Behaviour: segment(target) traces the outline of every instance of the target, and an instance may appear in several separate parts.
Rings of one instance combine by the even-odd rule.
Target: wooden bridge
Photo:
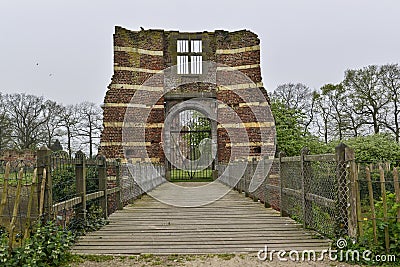
[[[178,207],[164,204],[147,195],[108,217],[111,223],[98,231],[89,234],[81,238],[74,248],[74,253],[83,254],[132,255],[137,254],[175,254],[248,253],[257,252],[267,245],[269,250],[274,250],[284,249],[288,251],[294,249],[298,250],[313,249],[318,251],[329,248],[329,240],[323,239],[317,239],[313,233],[304,230],[301,225],[289,218],[281,217],[277,211],[265,207],[260,203],[254,202],[235,191],[231,191],[225,196],[210,204],[197,207]],[[177,198],[181,197],[192,203],[201,202],[202,195],[182,196],[178,187],[172,187],[167,183],[156,188],[153,194],[160,196],[167,194],[171,197]],[[213,183],[210,190],[217,191],[226,190],[226,186],[219,183]],[[191,186],[198,186],[198,183],[192,183]]]

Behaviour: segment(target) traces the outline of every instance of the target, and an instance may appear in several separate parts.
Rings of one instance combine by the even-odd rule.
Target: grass
[[[114,259],[114,256],[104,255],[84,255],[70,254],[70,261],[76,263],[82,263],[86,261],[95,262],[105,262],[110,261]]]
[[[235,257],[235,254],[217,254],[217,257],[224,260],[229,260]]]
[[[235,254],[218,254],[196,255],[179,255],[181,254],[163,255],[143,254],[135,256],[120,256],[98,255],[82,255],[70,254],[70,259],[69,264],[73,264],[73,266],[78,266],[85,262],[109,262],[117,260],[131,264],[138,264],[141,266],[182,266],[187,262],[197,260],[206,260],[215,257],[225,261],[228,261],[235,257]],[[244,260],[245,255],[238,255]]]
[[[170,177],[171,181],[212,181],[212,171],[211,169],[207,169],[196,171],[190,171],[178,169],[174,169],[170,171]]]

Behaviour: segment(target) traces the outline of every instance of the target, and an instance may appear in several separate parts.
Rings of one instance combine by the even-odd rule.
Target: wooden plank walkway
[[[72,250],[77,254],[86,254],[128,255],[145,254],[195,254],[240,253],[258,252],[267,245],[269,251],[273,249],[298,250],[313,249],[318,251],[329,248],[329,240],[323,239],[316,239],[311,232],[303,230],[301,226],[290,219],[279,216],[279,212],[266,208],[260,203],[254,202],[235,191],[231,191],[221,199],[205,206],[188,208],[184,207],[176,207],[161,203],[147,195],[109,217],[110,224],[95,232],[81,238]],[[179,188],[163,184],[153,191],[156,195],[165,194],[172,197],[180,196]],[[213,182],[212,187],[215,191],[226,190],[225,185]],[[189,200],[195,203],[200,201],[201,196],[192,195]]]

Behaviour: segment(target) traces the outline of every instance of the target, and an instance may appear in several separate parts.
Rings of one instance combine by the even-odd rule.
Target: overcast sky
[[[230,1],[208,0],[187,1],[169,0],[162,1],[148,0],[139,1],[129,0],[108,1],[102,0],[91,1],[63,0],[1,0],[0,5],[0,92],[5,93],[23,92],[42,96],[66,104],[72,104],[84,101],[89,101],[101,104],[112,75],[113,57],[112,35],[116,24],[132,30],[139,30],[139,28],[187,31],[213,31],[217,29],[233,30],[248,29],[258,34],[261,41],[262,71],[264,84],[270,92],[280,84],[290,82],[301,82],[316,89],[327,83],[341,82],[345,69],[358,68],[371,64],[400,63],[400,1],[396,0],[294,0],[290,1],[278,0],[258,0]]]

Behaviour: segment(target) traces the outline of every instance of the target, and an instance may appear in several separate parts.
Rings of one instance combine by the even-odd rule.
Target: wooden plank
[[[282,193],[292,196],[299,198],[300,198],[302,194],[302,190],[300,189],[297,190],[289,188],[282,188]]]
[[[39,208],[39,217],[42,217],[44,209],[45,202],[44,204],[45,198],[45,191],[46,179],[47,171],[45,168],[43,169],[41,185],[40,190]]]
[[[300,162],[301,158],[300,156],[294,156],[292,157],[283,157],[281,158],[281,162]]]
[[[96,199],[101,197],[104,196],[104,191],[98,191],[96,192],[91,193],[87,194],[86,195],[86,200],[88,201]]]
[[[268,244],[269,248],[297,248],[302,249],[309,248],[328,249],[330,240],[322,239],[315,239],[311,233],[302,229],[301,225],[288,218],[279,217],[279,212],[264,208],[262,204],[243,197],[243,195],[236,192],[230,192],[221,199],[213,203],[204,206],[189,208],[170,206],[159,202],[147,195],[133,204],[109,216],[110,224],[95,232],[81,238],[74,247],[74,253],[85,254],[96,254],[129,255],[145,253],[160,254],[179,254],[238,253],[256,252]],[[155,193],[159,194],[179,194],[179,187],[173,190],[160,186]],[[190,203],[200,203],[202,196],[198,194],[192,194]],[[215,193],[227,187],[221,184],[216,184],[210,189]]]
[[[15,230],[18,213],[20,203],[23,174],[23,169],[21,168],[18,173],[18,179],[16,192],[15,199],[12,216],[11,222],[8,231],[9,236],[8,245],[8,251],[11,255],[12,249],[13,251],[13,246],[15,239],[14,232]]]
[[[311,193],[307,193],[305,197],[306,199],[319,205],[322,206],[330,208],[335,208],[336,201],[331,199],[327,198]]]
[[[82,202],[82,198],[80,197],[75,197],[58,203],[57,203],[53,205],[53,210],[56,214],[59,211],[66,209],[69,209],[76,205],[81,203]]]
[[[155,248],[152,249],[152,254],[159,255],[165,255],[178,254],[183,255],[194,254],[198,255],[209,254],[216,254],[239,253],[257,253],[260,249],[264,249],[264,244],[262,247],[252,248],[243,247],[243,248],[203,248],[201,250],[194,248],[183,248],[178,250],[175,248],[161,248],[163,249]],[[115,249],[108,249],[98,250],[89,248],[85,248],[85,250],[81,249],[78,250],[74,249],[73,252],[77,254],[88,255],[118,255],[122,256],[127,255],[132,255],[147,254],[142,249],[138,248],[128,248],[113,250]],[[299,245],[297,246],[269,246],[268,249],[278,251],[282,249],[291,250],[296,250],[300,252],[304,250],[309,250],[322,251],[321,246],[313,245],[315,246],[309,246]]]
[[[79,240],[79,244],[83,244],[83,242],[90,242],[90,244],[94,243],[98,241],[113,242],[135,241],[139,240],[143,241],[147,240],[151,240],[155,242],[177,242],[182,241],[189,242],[210,241],[208,240],[229,242],[232,240],[247,240],[267,242],[271,240],[275,240],[276,242],[287,243],[295,243],[301,236],[303,240],[309,240],[312,238],[308,235],[302,235],[298,233],[290,235],[273,236],[263,235],[258,235],[255,233],[249,235],[245,234],[237,235],[227,234],[223,234],[219,233],[219,234],[191,235],[190,234],[184,235],[176,235],[172,234],[166,235],[162,235],[155,237],[155,235],[131,235],[127,236],[117,235],[100,235],[87,237],[83,240]]]
[[[244,225],[240,226],[235,224],[236,225],[220,225],[220,227],[210,228],[210,225],[202,225],[204,226],[199,225],[191,226],[179,225],[175,225],[156,226],[152,225],[148,226],[144,225],[138,225],[137,227],[131,226],[132,227],[125,226],[113,227],[112,225],[108,225],[104,231],[129,231],[145,230],[150,228],[157,231],[173,231],[171,230],[178,231],[194,231],[200,229],[206,229],[219,231],[217,230],[223,227],[226,229],[224,230],[230,229],[235,230],[239,227],[244,230],[252,231],[253,228],[251,225]],[[270,225],[262,227],[259,225],[253,227],[259,227],[258,228],[259,231],[266,231],[270,230],[273,231],[291,229],[298,230],[296,229],[301,229],[302,225],[291,225],[283,224],[281,225]]]
[[[121,240],[113,241],[100,239],[102,240],[84,240],[80,241],[77,247],[92,247],[90,248],[99,247],[108,247],[108,248],[112,247],[114,249],[119,247],[122,248],[129,247],[150,248],[155,246],[158,248],[170,248],[174,247],[179,248],[187,248],[191,246],[195,248],[211,248],[219,246],[223,248],[234,247],[247,247],[262,248],[265,243],[269,245],[278,245],[282,244],[282,240],[267,240],[263,239],[253,240],[228,240],[230,243],[226,243],[227,239],[217,240],[214,239],[210,240],[198,239],[186,240],[182,240],[172,239],[163,241],[150,239],[142,241],[128,240]],[[304,239],[302,240],[292,240],[293,243],[297,245],[304,244],[304,245],[317,244],[326,244],[326,242],[322,242],[315,239]]]
[[[348,208],[347,206],[348,212],[348,235],[353,238],[356,238],[358,235],[358,226],[357,203],[357,180],[356,173],[357,169],[355,161],[355,154],[354,149],[347,147],[345,149],[345,159],[347,163],[348,161],[349,167],[349,176],[348,174],[349,185]]]
[[[334,154],[322,154],[318,155],[305,155],[304,158],[305,161],[309,161],[314,162],[312,161],[323,162],[335,162],[336,158],[336,155]]]
[[[111,188],[106,190],[107,194],[108,195],[113,194],[117,192],[119,192],[120,188],[118,187],[113,187],[115,188]]]
[[[30,191],[27,208],[26,222],[25,224],[24,235],[23,240],[26,240],[29,236],[30,229],[31,223],[31,216],[32,208],[33,198],[35,194],[35,190],[37,178],[37,170],[35,167],[33,174],[32,180],[32,184],[30,186]]]
[[[205,249],[219,249],[224,250],[229,248],[254,249],[262,249],[266,245],[265,242],[256,243],[253,242],[245,244],[228,244],[224,243],[214,244],[205,243],[201,244],[197,243],[192,243],[192,247],[188,247],[188,244],[164,244],[148,243],[147,245],[139,244],[132,244],[126,245],[121,243],[112,245],[106,243],[95,245],[78,245],[74,247],[75,251],[77,249],[82,250],[86,249],[108,251],[113,251],[117,252],[129,249],[149,250],[156,249],[175,249],[173,250],[186,249],[191,248],[196,249],[200,252]],[[327,244],[326,242],[303,242],[295,241],[297,242],[283,244],[281,243],[272,243],[267,247],[288,248],[292,248],[296,247],[302,250],[306,247],[318,248],[318,250],[322,250]]]

